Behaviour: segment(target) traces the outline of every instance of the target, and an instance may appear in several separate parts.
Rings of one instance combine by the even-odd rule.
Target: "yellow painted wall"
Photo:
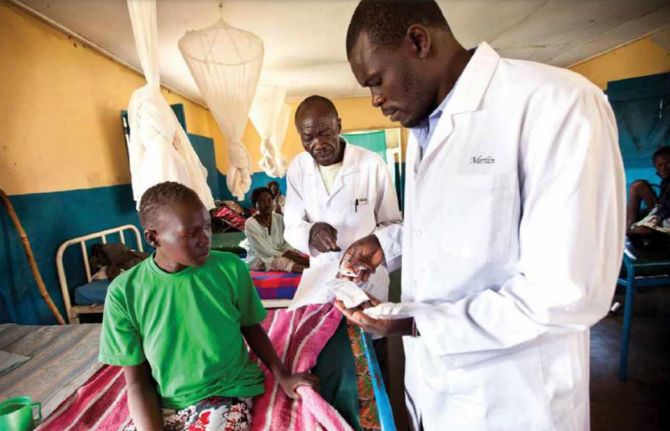
[[[10,194],[38,193],[124,184],[130,182],[127,152],[120,121],[120,111],[126,108],[132,91],[146,83],[141,75],[85,46],[5,1],[0,3],[0,116],[3,120],[3,140],[0,144],[0,187]],[[228,146],[209,110],[166,89],[162,89],[168,103],[184,103],[188,132],[214,138],[217,167],[225,175],[229,167]],[[334,100],[342,118],[344,131],[397,127],[371,106],[369,97]],[[260,138],[250,121],[242,138],[250,153],[254,172],[260,172]],[[303,149],[291,119],[282,153],[289,160]],[[300,100],[290,103],[293,113]]]
[[[120,111],[126,107],[132,91],[145,84],[142,76],[85,46],[11,5],[0,1],[0,116],[3,126],[0,147],[0,186],[10,194],[20,194],[97,187],[128,183],[130,179],[126,148],[119,117]],[[670,54],[648,37],[571,67],[604,89],[608,81],[670,71]],[[163,92],[169,103],[184,103],[188,132],[214,138],[218,169],[226,175],[229,165],[228,146],[209,110],[164,88]],[[369,97],[334,99],[346,131],[398,127],[371,106]],[[254,172],[260,172],[260,138],[250,121],[242,138],[252,158]],[[284,156],[289,160],[303,150],[299,137],[291,120],[283,147]],[[300,100],[290,102],[293,114]],[[403,129],[403,146],[406,142],[407,131]]]
[[[0,110],[2,140],[0,144],[0,187],[10,194],[20,194],[108,186],[130,182],[126,147],[120,120],[120,111],[126,107],[132,91],[145,84],[144,77],[72,39],[13,6],[0,1]],[[209,111],[164,88],[163,92],[169,103],[184,103],[189,132],[209,136]]]
[[[653,42],[650,36],[636,41],[573,66],[570,69],[583,75],[604,90],[608,81],[618,80],[661,73],[670,72],[670,53],[659,45]]]

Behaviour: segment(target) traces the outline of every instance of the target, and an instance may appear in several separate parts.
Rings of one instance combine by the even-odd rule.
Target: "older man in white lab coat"
[[[328,260],[328,254],[340,252],[356,240],[376,232],[382,232],[402,222],[396,195],[387,166],[379,156],[369,150],[349,144],[340,137],[341,122],[334,104],[323,96],[311,96],[304,100],[296,110],[295,121],[305,152],[296,156],[288,167],[286,204],[284,209],[285,225],[285,238],[294,247],[312,257],[311,269],[317,271],[322,261]]]
[[[624,179],[614,116],[602,92],[584,78],[566,70],[535,63],[501,58],[484,42],[472,52],[460,47],[435,1],[404,1],[384,2],[362,0],[353,15],[347,37],[348,58],[356,80],[371,91],[373,105],[411,130],[407,161],[405,224],[355,242],[344,254],[354,264],[369,267],[358,275],[363,279],[384,260],[396,258],[402,248],[402,304],[343,310],[347,317],[371,333],[405,336],[407,404],[415,430],[585,430],[589,428],[589,328],[606,314],[611,300],[622,255],[624,234]]]

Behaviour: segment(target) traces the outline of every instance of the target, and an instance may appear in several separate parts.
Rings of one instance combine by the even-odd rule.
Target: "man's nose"
[[[373,107],[378,108],[379,108],[386,102],[386,98],[379,93],[371,90],[372,103]]]
[[[312,147],[315,149],[319,149],[325,147],[323,146],[327,146],[327,142],[324,138],[320,137],[315,137],[312,143]]]

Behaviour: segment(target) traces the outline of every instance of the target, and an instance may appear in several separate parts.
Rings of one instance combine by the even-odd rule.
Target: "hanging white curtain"
[[[201,93],[229,144],[230,167],[227,173],[227,187],[240,201],[251,186],[251,158],[241,139],[248,120],[249,110],[255,94],[263,58],[264,50],[262,41],[252,33],[229,26],[222,19],[212,26],[201,30],[187,32],[179,41],[179,48]]]
[[[158,56],[156,6],[156,0],[127,0],[128,7],[139,57],[148,84],[133,92],[129,105],[128,112],[130,132],[128,147],[134,199],[138,208],[142,194],[153,185],[167,181],[174,181],[185,185],[195,191],[208,209],[215,206],[207,181],[207,171],[200,161],[178,120],[171,108],[160,92],[160,85]]]
[[[284,103],[286,96],[286,88],[269,85],[259,85],[254,102],[251,108],[250,118],[261,138],[260,148],[262,156],[259,164],[270,177],[282,177],[285,172],[285,165],[281,153],[281,149],[287,129],[290,112],[290,107]],[[288,107],[288,113],[286,113],[286,107]]]

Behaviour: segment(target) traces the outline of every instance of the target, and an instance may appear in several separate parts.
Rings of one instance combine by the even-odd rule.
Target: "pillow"
[[[223,204],[237,213],[241,215],[245,214],[244,213],[244,210],[237,202],[229,200],[225,200],[227,201],[223,201]]]
[[[213,216],[224,219],[229,222],[232,226],[243,232],[245,228],[246,219],[235,212],[226,206],[224,206],[215,210]]]

